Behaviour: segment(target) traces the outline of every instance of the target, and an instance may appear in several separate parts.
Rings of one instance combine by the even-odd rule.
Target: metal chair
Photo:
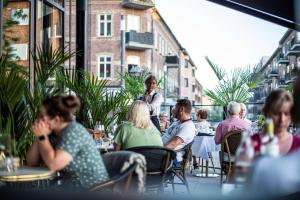
[[[225,134],[221,142],[221,151],[219,152],[220,160],[221,171],[220,175],[221,179],[221,185],[223,182],[223,172],[226,176],[226,180],[224,181],[227,181],[228,177],[230,177],[233,170],[234,160],[234,156],[239,145],[241,141],[242,135],[242,130],[233,130],[235,131],[231,131]]]
[[[108,180],[95,185],[90,188],[89,191],[108,191],[117,192],[122,194],[126,194],[129,192],[135,192],[135,194],[141,193],[139,192],[141,191],[137,191],[136,183],[137,177],[136,170],[138,167],[140,163],[136,162],[134,162],[123,172],[121,172],[121,169],[124,165],[124,163],[129,161],[130,157],[133,153],[134,152],[122,151],[118,151],[120,152],[115,152],[109,153],[102,155],[103,161],[105,165],[110,178]]]
[[[166,181],[166,175],[169,170],[171,170],[173,161],[174,160],[176,156],[176,152],[174,150],[163,147],[157,146],[138,146],[140,147],[135,147],[127,149],[125,150],[129,151],[132,151],[141,154],[145,157],[147,165],[146,180],[146,190],[148,191],[155,190],[158,192],[164,192],[164,185]]]
[[[192,148],[193,140],[192,142],[186,145],[186,146],[179,150],[176,151],[179,152],[183,152],[183,159],[180,163],[179,165],[173,166],[172,171],[173,176],[171,181],[173,192],[174,194],[175,192],[175,184],[181,184],[185,185],[188,192],[190,195],[190,191],[188,183],[186,177],[185,172],[189,163],[191,163],[192,159]],[[175,183],[174,180],[174,176],[178,177],[181,181],[183,183]]]

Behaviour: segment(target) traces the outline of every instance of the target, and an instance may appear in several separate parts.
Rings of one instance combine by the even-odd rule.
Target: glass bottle
[[[274,126],[273,121],[271,118],[267,118],[265,123],[265,127],[264,131],[265,131],[264,135],[261,140],[262,140],[261,149],[261,155],[264,156],[268,156],[275,157],[279,156],[279,146],[277,137],[274,136]]]
[[[255,153],[254,150],[249,132],[247,130],[243,130],[242,135],[242,139],[240,144],[237,149],[236,153],[235,162],[235,166],[234,175],[235,181],[237,185],[241,185],[245,183],[247,180],[248,173],[250,169],[254,156]]]

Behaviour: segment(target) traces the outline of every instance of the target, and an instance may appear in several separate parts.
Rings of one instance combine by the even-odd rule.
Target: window
[[[140,32],[140,16],[136,15],[127,15],[127,31],[131,31],[131,30],[135,31]]]
[[[192,85],[192,92],[195,92],[195,85]]]
[[[128,56],[127,58],[128,68],[128,72],[131,72],[132,68],[135,67],[140,67],[140,57],[138,56]]]
[[[10,14],[11,19],[19,23],[17,24],[19,25],[29,25],[29,9],[27,8],[23,8],[25,9],[11,9]]]
[[[99,32],[98,36],[103,37],[107,37],[112,36],[112,15],[104,14],[106,15],[99,15]]]
[[[98,69],[98,77],[101,78],[105,79],[107,78],[111,78],[112,76],[111,67],[112,69],[112,58],[109,56],[100,56],[98,57],[98,61],[99,65],[98,63],[99,68]]]
[[[12,44],[9,46],[13,48],[12,53],[14,55],[12,59],[15,60],[28,60],[28,44]]]
[[[195,69],[192,69],[192,76],[195,77]]]
[[[185,68],[188,68],[188,61],[189,60],[185,59]]]
[[[185,87],[189,87],[188,78],[184,78],[184,83]]]

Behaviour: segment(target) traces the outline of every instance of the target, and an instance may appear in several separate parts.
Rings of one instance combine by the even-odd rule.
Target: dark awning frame
[[[254,16],[263,19],[277,24],[295,30],[300,31],[300,1],[294,0],[259,0],[255,1],[251,0],[207,0],[213,2],[232,9]]]

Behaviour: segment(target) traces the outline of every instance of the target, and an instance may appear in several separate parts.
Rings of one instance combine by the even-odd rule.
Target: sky
[[[228,8],[205,0],[154,0],[156,7],[182,46],[186,49],[197,67],[196,77],[205,88],[213,89],[217,83],[217,79],[204,57],[208,56],[214,63],[223,68],[228,72],[233,68],[238,67],[255,66],[263,56],[270,56],[278,46],[279,40],[287,30],[286,28],[258,18]]]

